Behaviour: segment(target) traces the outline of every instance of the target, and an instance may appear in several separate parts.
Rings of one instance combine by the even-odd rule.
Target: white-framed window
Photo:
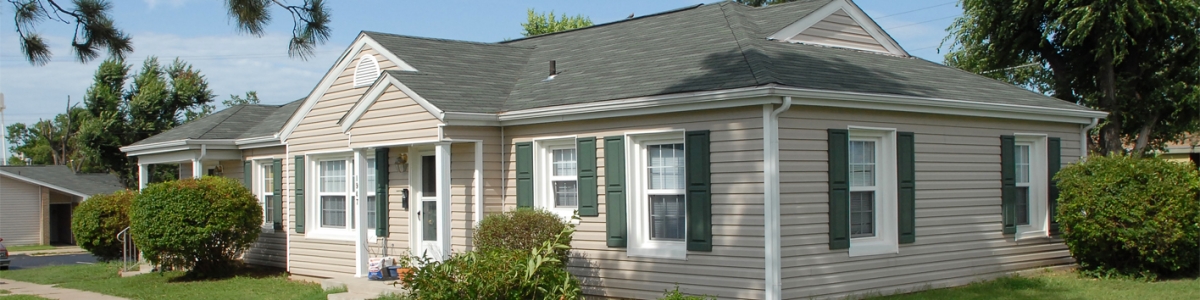
[[[362,187],[367,190],[367,201],[366,205],[367,209],[367,218],[366,222],[368,225],[368,229],[373,229],[377,228],[376,211],[376,166],[376,162],[375,158],[367,158],[367,164],[366,186]],[[374,237],[373,233],[368,236]]]
[[[686,175],[685,169],[686,163],[684,132],[680,131],[628,135],[629,145],[627,151],[627,181],[629,185],[629,201],[627,206],[629,219],[629,236],[628,255],[633,256],[686,259],[687,218]]]
[[[352,174],[351,160],[346,158],[316,160],[317,169],[316,176],[317,188],[316,203],[319,229],[344,229],[351,228],[352,220],[349,215],[352,210]]]
[[[1048,173],[1046,144],[1047,136],[1040,134],[1016,134],[1013,159],[1016,183],[1016,239],[1035,238],[1048,236],[1048,209],[1047,205],[1048,193]]]
[[[568,220],[578,208],[579,197],[577,176],[578,172],[578,158],[576,148],[576,142],[574,138],[555,138],[557,139],[536,140],[537,149],[534,160],[534,172],[535,206],[555,213]]]
[[[270,160],[256,161],[257,166],[255,170],[251,170],[258,183],[256,189],[257,194],[263,208],[263,217],[264,223],[262,227],[263,232],[274,232],[274,227],[272,218],[274,211],[273,201],[276,196],[274,193],[274,179],[272,170],[273,166],[271,159]]]
[[[884,128],[862,128],[850,127],[849,132],[849,150],[850,208],[850,256],[859,256],[898,253],[898,209],[896,153],[896,130]]]

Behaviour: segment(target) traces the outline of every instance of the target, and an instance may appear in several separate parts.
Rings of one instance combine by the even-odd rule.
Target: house
[[[137,157],[139,168],[139,188],[144,188],[149,182],[150,166],[162,164],[179,164],[179,178],[198,178],[202,176],[224,176],[241,179],[263,205],[264,223],[259,238],[244,255],[245,262],[256,265],[283,268],[287,265],[287,238],[283,229],[281,171],[286,154],[286,148],[276,136],[285,121],[294,113],[302,102],[298,100],[284,105],[241,105],[226,109],[182,125],[121,148],[128,156]]]
[[[92,195],[111,193],[124,189],[117,177],[110,174],[77,174],[66,166],[60,165],[48,166],[0,166],[0,237],[9,245],[71,245],[75,243],[71,227],[72,214],[75,208]]]
[[[286,267],[296,278],[364,277],[369,257],[406,252],[438,259],[472,248],[472,227],[485,215],[527,206],[581,216],[570,266],[592,297],[654,299],[677,284],[683,292],[733,299],[829,298],[872,292],[892,293],[921,287],[959,285],[1024,269],[1073,263],[1051,217],[1057,192],[1049,178],[1062,166],[1080,159],[1082,135],[1107,114],[910,56],[856,5],[847,0],[813,0],[753,8],[730,2],[700,5],[569,31],[492,44],[362,32],[308,95],[271,135],[256,133],[270,144],[272,176],[275,216],[286,233]],[[239,165],[258,165],[257,148],[238,144],[236,130],[220,141],[198,138],[161,146],[149,155],[150,143],[123,148],[143,164],[167,161],[223,166],[227,177]],[[245,178],[264,182],[266,171]]]

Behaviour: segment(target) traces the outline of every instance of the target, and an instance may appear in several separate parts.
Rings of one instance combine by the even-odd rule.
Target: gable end
[[[909,55],[869,17],[854,4],[845,0],[836,0],[817,10],[775,33],[768,37],[769,40],[843,48],[904,56]]]

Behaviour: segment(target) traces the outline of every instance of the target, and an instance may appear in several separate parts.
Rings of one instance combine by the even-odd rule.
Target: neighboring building
[[[685,292],[740,299],[822,298],[963,284],[1017,270],[1073,263],[1051,217],[1057,192],[1049,179],[1059,168],[1080,158],[1081,133],[1107,114],[910,56],[853,3],[843,0],[813,0],[753,8],[730,2],[702,5],[574,30],[496,43],[479,43],[362,32],[310,94],[281,120],[281,108],[254,126],[225,125],[227,117],[208,127],[232,130],[216,141],[195,134],[184,141],[141,143],[122,148],[142,164],[189,161],[202,166],[221,165],[227,177],[240,164],[254,164],[258,150],[238,144],[238,128],[278,128],[253,134],[270,143],[272,168],[280,165],[272,195],[286,231],[286,267],[297,278],[366,276],[367,258],[400,251],[437,258],[472,249],[472,228],[484,215],[524,207],[544,208],[566,216],[576,209],[583,218],[574,237],[571,267],[590,296],[653,299],[677,284]]]
[[[124,189],[117,177],[110,174],[76,174],[66,166],[55,165],[51,166],[0,166],[0,236],[7,245],[64,245],[75,244],[71,228],[71,222],[73,209],[92,195],[111,193]]]
[[[1200,167],[1200,140],[1197,140],[1194,135],[1189,134],[1181,141],[1167,144],[1164,150],[1157,152],[1157,156],[1163,159],[1180,162],[1186,162],[1191,163],[1196,166]]]

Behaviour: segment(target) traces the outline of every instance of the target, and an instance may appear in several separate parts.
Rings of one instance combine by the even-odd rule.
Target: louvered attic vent
[[[355,70],[354,77],[354,88],[369,86],[378,78],[380,71],[377,61],[373,55],[368,54],[363,56],[360,59]]]

